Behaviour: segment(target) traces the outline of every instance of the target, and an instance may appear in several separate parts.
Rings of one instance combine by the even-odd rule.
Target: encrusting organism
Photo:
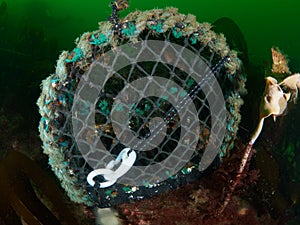
[[[292,74],[289,69],[287,56],[282,53],[279,49],[278,47],[273,47],[271,48],[272,58],[273,62],[271,71],[274,76],[279,79],[284,75],[285,79],[279,83],[279,86],[284,90],[291,93],[291,100],[293,100],[295,104],[298,96],[298,90],[300,87],[300,74],[298,73]],[[287,77],[285,76],[290,75]]]
[[[275,74],[291,74],[290,70],[289,70],[287,57],[280,51],[278,47],[273,47],[271,48],[272,58],[273,62],[271,72]]]

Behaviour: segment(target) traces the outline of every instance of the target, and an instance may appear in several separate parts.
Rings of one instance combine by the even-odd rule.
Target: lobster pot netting
[[[199,91],[193,99],[193,103],[197,111],[199,135],[196,145],[196,149],[189,161],[175,174],[170,174],[168,179],[161,181],[144,180],[143,185],[129,185],[116,183],[111,186],[103,188],[99,186],[101,179],[95,179],[96,185],[92,186],[87,183],[87,176],[93,169],[83,156],[77,145],[73,132],[72,111],[76,96],[76,92],[82,77],[91,69],[92,63],[100,59],[105,64],[113,63],[111,57],[105,57],[106,53],[124,44],[132,44],[147,40],[154,40],[172,43],[185,47],[200,57],[209,68],[213,68],[222,58],[229,56],[230,60],[225,62],[218,72],[209,76],[215,76],[224,96],[226,109],[226,131],[220,148],[219,157],[224,157],[233,146],[240,120],[239,110],[242,103],[241,95],[245,90],[244,86],[245,78],[241,71],[241,63],[235,51],[230,50],[223,35],[212,31],[209,23],[197,23],[195,16],[179,14],[175,8],[149,10],[146,12],[136,11],[119,20],[119,32],[115,31],[116,26],[109,21],[99,22],[99,30],[85,33],[76,40],[76,47],[71,52],[63,51],[58,60],[55,73],[51,75],[42,82],[42,93],[38,100],[39,111],[42,117],[39,126],[40,136],[43,142],[44,153],[49,156],[49,163],[69,196],[75,202],[102,207],[108,207],[122,202],[145,198],[182,185],[198,176],[198,165],[210,135],[211,125],[210,107],[206,98],[208,94]],[[172,81],[174,85],[157,87],[166,90],[166,95],[144,97],[127,105],[128,115],[128,126],[135,137],[142,140],[149,134],[151,124],[148,122],[156,118],[166,118],[167,113],[172,107],[170,94],[180,96],[188,95],[197,84],[191,75],[183,71],[180,64],[176,66],[166,63],[180,57],[179,52],[165,51],[159,56],[166,61],[133,63],[114,72],[110,77],[106,79],[94,105],[94,127],[96,132],[84,134],[87,138],[96,136],[104,145],[105,149],[100,149],[103,153],[108,152],[115,157],[126,147],[117,136],[110,119],[110,114],[113,109],[116,113],[124,111],[124,106],[114,103],[115,98],[120,94],[126,85],[139,79],[152,76],[160,77]],[[139,151],[134,165],[145,166],[161,162],[169,156],[178,144],[178,139],[181,134],[180,113],[170,117],[165,127],[165,138],[150,151]],[[90,109],[81,104],[81,112],[89,115]],[[92,149],[95,140],[85,142]],[[109,163],[109,159],[101,159],[105,163]],[[168,175],[168,167],[162,171]],[[100,75],[105,78],[106,74]]]

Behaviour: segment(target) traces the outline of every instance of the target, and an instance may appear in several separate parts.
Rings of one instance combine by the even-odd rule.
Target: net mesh
[[[194,16],[179,14],[175,8],[168,8],[164,10],[157,9],[143,12],[137,11],[130,14],[120,21],[120,34],[113,33],[114,26],[109,22],[101,22],[99,30],[91,33],[85,33],[78,39],[76,48],[70,52],[63,52],[57,63],[56,72],[43,81],[41,94],[38,104],[42,117],[39,128],[44,151],[49,157],[49,163],[66,191],[73,201],[101,207],[107,207],[127,201],[142,199],[175,188],[199,177],[198,166],[209,140],[212,126],[211,110],[212,102],[208,103],[208,95],[217,95],[216,90],[212,89],[207,92],[200,91],[193,95],[198,83],[192,75],[184,71],[191,68],[187,68],[188,63],[180,62],[175,65],[168,63],[182,57],[179,52],[169,50],[160,52],[162,60],[132,63],[116,71],[109,77],[103,73],[103,86],[93,105],[95,111],[93,128],[80,133],[85,139],[84,146],[88,149],[93,150],[100,139],[105,148],[94,151],[81,152],[74,136],[74,116],[72,112],[75,102],[79,108],[78,112],[85,116],[90,113],[90,103],[81,99],[80,91],[92,86],[90,80],[83,82],[82,78],[90,71],[94,62],[98,61],[107,66],[117,67],[118,61],[114,61],[107,53],[118,46],[128,43],[137,43],[142,40],[160,40],[182,46],[200,57],[208,68],[214,72],[209,76],[215,76],[225,98],[226,114],[226,125],[224,139],[218,141],[222,143],[219,155],[221,159],[232,147],[240,120],[239,109],[242,103],[240,94],[244,92],[245,78],[241,71],[240,62],[235,51],[230,50],[223,35],[214,33],[208,23],[197,23]],[[103,188],[98,185],[105,180],[102,176],[95,177],[96,184],[92,186],[87,183],[86,179],[89,173],[95,168],[105,167],[113,159],[117,157],[122,150],[128,146],[123,143],[129,143],[131,148],[139,150],[133,168],[128,173],[125,180],[121,183],[116,183],[109,187]],[[140,79],[151,77],[159,77],[163,80],[171,81],[167,84],[156,82],[142,86],[135,86],[134,92],[148,93],[147,97],[138,98],[125,92],[121,95],[124,104],[116,104],[115,100],[127,85]],[[183,120],[191,120],[193,112],[187,110],[179,111],[172,103],[173,96],[185,102],[186,97],[192,97],[192,102],[195,107],[197,120],[190,122],[191,126],[184,130],[182,124]],[[184,153],[194,145],[195,149],[187,161],[177,159],[178,165],[168,164],[158,170],[151,167],[165,160],[174,155],[174,150]],[[157,136],[161,136],[158,145],[154,145],[149,142],[149,136],[153,135],[155,129],[161,129]],[[133,181],[139,176],[139,168],[150,168],[144,172],[142,177],[143,185],[132,185]],[[113,127],[111,115],[112,111],[117,125],[124,126],[122,121],[126,121],[127,133],[118,130],[118,126]],[[197,138],[195,143],[189,142],[189,132],[191,128],[196,129]],[[231,61],[223,62],[217,73],[215,67],[225,56],[229,56]],[[82,121],[78,115],[75,120],[83,128],[86,121]],[[155,90],[157,94],[157,89],[161,90],[159,96],[150,95]],[[171,172],[174,167],[182,168],[175,174]],[[168,179],[160,181],[162,174],[167,175]],[[84,155],[95,160],[88,163]],[[184,141],[180,141],[181,135],[185,136]],[[124,112],[128,112],[126,118],[124,118]],[[165,135],[161,135],[161,131],[165,131]],[[217,132],[222,128],[217,126]],[[176,154],[180,158],[185,156]],[[107,156],[108,151],[111,155]]]

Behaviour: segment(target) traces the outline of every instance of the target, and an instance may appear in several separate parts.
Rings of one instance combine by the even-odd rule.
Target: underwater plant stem
[[[68,224],[76,225],[79,224],[68,209],[64,201],[64,194],[53,179],[36,163],[21,153],[13,150],[10,150],[6,157],[0,162],[0,175],[2,182],[0,186],[1,199],[0,204],[0,212],[8,206],[11,206],[19,217],[23,219],[26,223],[31,225],[39,224],[48,225],[61,224],[54,214],[42,203],[36,194],[31,182],[35,184],[36,189],[40,190],[47,200],[51,202],[53,209],[57,213],[60,220]],[[1,200],[5,198],[5,201]]]
[[[22,215],[22,219],[28,224],[35,225],[40,225],[41,223],[41,221],[35,216],[33,214],[20,199],[14,198],[12,202],[12,205],[15,210],[16,211],[18,215]],[[15,197],[14,195],[13,197]]]
[[[259,123],[250,140],[245,150],[245,152],[241,161],[237,175],[236,175],[234,180],[231,180],[231,184],[229,188],[229,190],[226,194],[225,200],[219,210],[217,210],[217,215],[219,215],[224,211],[232,197],[234,191],[237,185],[240,181],[245,170],[246,166],[250,160],[252,156],[252,147],[255,142],[260,134],[262,130],[264,122],[264,118],[266,117],[261,117]]]
[[[260,134],[262,130],[264,122],[264,118],[266,117],[261,117],[259,123],[250,140],[247,146],[244,154],[238,171],[236,177],[235,175],[235,179],[231,181],[231,184],[229,190],[226,194],[225,200],[219,210],[217,210],[217,215],[219,215],[224,211],[232,197],[234,191],[237,185],[240,181],[245,170],[245,168],[247,164],[250,160],[252,156],[252,147],[255,142]]]
[[[253,134],[252,135],[250,140],[247,146],[244,154],[238,171],[236,176],[234,180],[231,180],[231,184],[229,190],[226,194],[226,196],[222,206],[218,211],[217,209],[217,215],[220,215],[224,210],[228,204],[232,197],[232,195],[234,191],[237,184],[240,183],[242,176],[245,172],[246,165],[249,165],[252,155],[252,147],[256,140],[260,134],[262,130],[264,123],[264,121],[266,117],[260,117],[259,123],[258,124]]]
[[[249,142],[249,144],[253,145],[260,134],[262,130],[264,122],[264,118],[266,117],[262,117],[262,119],[261,117],[258,125]]]
[[[229,190],[226,194],[225,200],[224,201],[222,205],[217,211],[217,215],[220,215],[225,209],[232,198],[233,193],[237,185],[240,181],[245,170],[246,166],[250,160],[252,156],[252,144],[249,142],[247,146],[244,154],[238,171],[236,177],[235,175],[235,179],[230,181],[231,185],[230,184]]]

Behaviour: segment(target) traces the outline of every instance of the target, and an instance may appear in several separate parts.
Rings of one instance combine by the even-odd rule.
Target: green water
[[[54,72],[54,68],[59,55],[62,50],[71,50],[75,47],[74,40],[84,32],[98,30],[98,22],[107,19],[111,13],[110,0],[88,0],[84,1],[58,0],[0,0],[0,58],[0,81],[1,85],[0,94],[0,108],[8,109],[21,114],[25,117],[27,122],[33,121],[35,127],[39,118],[35,104],[40,92],[39,86],[42,80]],[[137,9],[142,10],[172,6],[179,8],[179,12],[186,14],[190,13],[196,15],[198,21],[212,23],[218,19],[224,17],[231,18],[240,28],[247,42],[251,68],[251,73],[249,73],[247,87],[250,94],[246,97],[246,103],[256,100],[256,107],[264,87],[264,68],[267,63],[271,64],[271,46],[278,46],[283,52],[289,56],[291,72],[300,72],[300,44],[299,40],[300,28],[297,16],[300,6],[300,1],[292,0],[275,0],[253,1],[247,0],[242,1],[230,0],[198,1],[185,0],[159,0],[145,1],[131,0],[129,8],[120,14],[124,15]],[[249,132],[254,129],[255,123],[250,120],[258,115],[252,112],[252,104],[245,104],[246,113],[245,117],[253,127],[248,128]]]
[[[88,0],[84,1],[58,0],[0,0],[0,59],[0,81],[1,85],[0,94],[0,107],[23,115],[28,123],[33,122],[30,126],[36,126],[39,117],[35,103],[40,93],[39,86],[42,80],[55,71],[54,67],[59,55],[62,50],[71,50],[75,47],[74,40],[84,32],[98,30],[98,22],[106,20],[111,15],[110,0]],[[300,26],[297,17],[300,6],[300,1],[292,0],[274,0],[254,1],[246,0],[242,1],[230,0],[199,1],[193,0],[158,0],[146,1],[130,0],[130,7],[120,14],[123,16],[130,12],[137,10],[143,10],[173,6],[178,8],[180,12],[186,14],[190,13],[196,15],[198,21],[212,23],[218,19],[224,17],[230,18],[238,25],[246,40],[248,47],[251,71],[248,75],[247,87],[249,91],[249,95],[245,97],[246,103],[257,101],[253,106],[258,106],[258,99],[263,91],[264,85],[263,77],[267,74],[263,71],[266,65],[271,63],[271,46],[278,46],[290,59],[289,65],[292,72],[300,72],[300,57],[298,53],[300,49]],[[245,104],[244,108],[246,112],[243,116],[244,120],[248,121],[247,128],[250,133],[256,124],[252,119],[257,117],[256,108],[249,104]]]
[[[1,68],[0,81],[1,85],[0,96],[3,100],[0,105],[20,111],[32,112],[40,91],[38,87],[42,79],[46,78],[49,74],[54,72],[55,63],[61,50],[70,50],[75,47],[74,40],[86,31],[97,30],[99,21],[106,20],[111,12],[108,0],[88,0],[84,1],[58,0],[6,0],[6,7],[0,8],[0,50]],[[300,71],[300,57],[298,53],[300,47],[299,40],[300,28],[297,17],[300,6],[300,2],[295,0],[236,1],[232,0],[197,1],[167,0],[163,1],[159,0],[146,1],[130,0],[130,8],[120,14],[124,15],[137,9],[142,10],[172,6],[179,8],[180,13],[190,13],[196,15],[198,21],[212,23],[221,17],[228,17],[237,23],[245,37],[248,46],[250,63],[263,67],[267,62],[271,63],[271,55],[270,48],[277,45],[285,54],[289,55],[291,71],[295,72]],[[263,89],[263,71],[254,69],[253,73],[261,80],[261,88],[258,92]],[[0,4],[5,1],[1,0]]]
[[[223,1],[223,0],[206,1],[200,0],[189,0],[185,1],[179,0],[150,0],[152,1],[130,0],[130,7],[125,13],[138,9],[143,10],[171,6],[178,7],[182,13],[191,13],[197,16],[197,21],[201,21],[213,22],[217,19],[226,16],[234,20],[240,27],[245,37],[249,47],[249,52],[250,58],[260,62],[270,57],[270,47],[274,45],[279,47],[293,59],[293,64],[300,65],[300,57],[298,53],[300,46],[299,40],[300,26],[297,17],[300,6],[300,2],[296,0],[266,0],[262,1],[246,0],[242,1],[232,0]],[[106,0],[94,0],[78,1],[66,0],[62,1],[58,0],[7,0],[9,19],[13,22],[12,29],[15,35],[23,35],[15,29],[22,27],[25,22],[27,26],[37,27],[43,29],[47,38],[55,38],[59,40],[59,48],[66,49],[72,48],[73,40],[80,34],[86,31],[97,29],[97,22],[106,19],[110,13],[110,9],[108,5],[110,1]]]

